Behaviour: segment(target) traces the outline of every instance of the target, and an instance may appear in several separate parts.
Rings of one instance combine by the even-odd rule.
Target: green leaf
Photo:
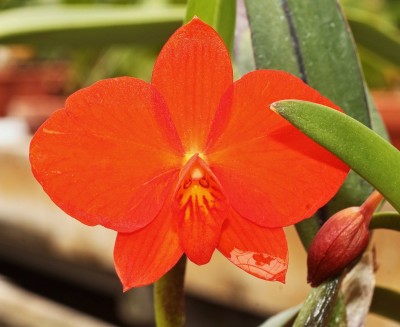
[[[231,51],[233,46],[236,14],[236,1],[230,0],[189,0],[188,2],[185,22],[190,21],[195,15],[211,26],[217,31],[224,41],[228,49]]]
[[[281,0],[261,1],[245,0],[252,33],[254,55],[258,69],[277,69],[284,70],[296,75],[341,107],[346,113],[369,127],[371,126],[371,109],[364,83],[363,76],[353,40],[345,18],[342,13],[337,0]],[[360,205],[373,189],[355,173],[350,173],[348,178],[332,204],[328,204],[318,215],[326,220],[333,213],[350,205]]]
[[[185,7],[181,5],[156,7],[140,5],[125,6],[121,5],[58,5],[54,6],[40,6],[12,9],[0,11],[0,43],[25,43],[39,45],[89,45],[99,45],[103,46],[117,43],[140,44],[161,46],[182,23]]]
[[[342,209],[356,205],[360,205],[362,203],[361,199],[366,199],[372,191],[369,183],[363,179],[352,170],[351,170],[348,175],[345,182],[339,190],[335,197],[330,201],[328,205],[324,207],[326,216],[329,217]],[[389,137],[380,115],[376,108],[371,95],[367,87],[365,85],[365,90],[367,98],[368,106],[370,110],[371,128],[373,130],[382,137],[388,141]]]
[[[400,293],[386,288],[380,287],[375,287],[374,293],[370,310],[371,312],[393,320],[399,322],[400,322],[400,312],[399,308],[400,298]]]
[[[336,0],[290,0],[260,1],[246,0],[249,20],[253,35],[253,44],[257,69],[281,69],[292,73],[300,77],[338,105],[348,114],[370,127],[369,109],[365,91],[363,77],[353,41],[346,22]]]
[[[287,100],[274,103],[272,106],[273,109],[308,136],[337,156],[350,166],[357,173],[375,187],[397,211],[400,211],[400,171],[399,167],[400,163],[400,152],[388,142],[370,129],[354,119],[342,113],[327,107],[313,103],[302,101]]]
[[[400,214],[395,212],[381,212],[374,214],[371,220],[369,227],[371,229],[387,229],[391,230],[400,231]]]
[[[284,70],[295,75],[300,77],[300,72],[298,60],[289,22],[284,9],[283,1],[263,1],[245,0],[248,18],[251,31],[255,62],[258,69],[273,69]]]

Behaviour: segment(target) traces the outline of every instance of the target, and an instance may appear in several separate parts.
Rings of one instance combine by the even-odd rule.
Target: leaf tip
[[[276,113],[280,115],[283,115],[286,109],[288,109],[294,100],[283,100],[274,102],[270,105],[270,109]]]
[[[280,105],[280,101],[276,102],[275,102],[270,105],[270,109],[274,112],[278,114],[279,114],[282,109],[282,107]]]

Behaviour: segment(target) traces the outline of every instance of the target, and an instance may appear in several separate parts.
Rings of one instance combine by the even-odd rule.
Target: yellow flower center
[[[215,215],[219,214],[220,211],[225,209],[225,203],[221,188],[218,181],[209,168],[205,161],[201,158],[199,154],[194,154],[188,161],[182,170],[177,191],[175,195],[175,199],[178,206],[178,212],[185,222],[191,219],[200,219],[207,223],[211,219],[215,219]]]

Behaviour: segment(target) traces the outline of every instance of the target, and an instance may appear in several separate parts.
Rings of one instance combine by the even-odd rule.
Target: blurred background
[[[127,75],[149,81],[156,56],[167,39],[182,23],[185,12],[185,0],[0,0],[0,326],[26,327],[35,326],[153,326],[151,287],[140,288],[124,293],[114,271],[112,255],[115,233],[100,227],[87,227],[68,217],[50,201],[31,175],[28,159],[28,149],[31,135],[54,110],[62,108],[66,97],[76,90],[104,78]],[[290,261],[287,284],[266,283],[248,275],[232,265],[217,252],[209,265],[199,267],[189,264],[187,276],[187,304],[188,326],[256,326],[273,313],[301,303],[310,291],[306,283],[306,255],[294,230],[288,228]],[[400,147],[400,0],[341,0],[357,45],[366,80],[395,146]],[[400,244],[399,236],[389,231],[375,232],[373,242],[376,246],[378,264],[377,283],[400,291],[400,257],[397,250]],[[397,326],[393,323],[370,315],[367,326]]]

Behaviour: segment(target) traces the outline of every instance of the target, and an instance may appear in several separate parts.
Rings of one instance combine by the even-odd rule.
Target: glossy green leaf
[[[12,9],[0,11],[0,44],[11,43],[25,43],[38,45],[96,45],[103,46],[120,43],[154,45],[161,46],[182,23],[185,7],[181,5],[173,6],[161,6],[157,7],[141,5],[133,5],[127,6],[119,5],[56,5],[54,6],[41,6]]]
[[[372,218],[369,227],[371,229],[387,229],[391,230],[400,231],[400,214],[395,212],[378,212],[380,213],[375,213]]]
[[[372,301],[370,310],[371,312],[393,320],[399,322],[400,322],[400,312],[399,308],[400,298],[400,293],[396,292],[396,291],[381,287],[375,287],[375,289]]]
[[[337,156],[350,166],[357,173],[377,189],[396,210],[400,211],[400,152],[394,147],[380,136],[351,117],[327,107],[313,103],[302,101],[285,100],[273,104],[273,109],[308,136]]]
[[[224,41],[228,49],[231,51],[233,46],[236,12],[236,1],[230,0],[188,0],[185,22],[190,21],[195,15],[211,26],[217,31]]]

